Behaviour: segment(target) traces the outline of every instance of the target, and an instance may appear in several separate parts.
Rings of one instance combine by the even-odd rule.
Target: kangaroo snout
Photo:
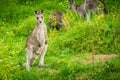
[[[41,23],[43,21],[43,17],[36,17],[37,22]]]

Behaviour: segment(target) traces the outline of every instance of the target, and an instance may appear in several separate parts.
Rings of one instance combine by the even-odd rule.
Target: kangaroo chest
[[[41,43],[45,41],[45,27],[44,29],[45,26],[44,25],[40,25],[38,29],[37,30],[37,39],[40,41],[38,42],[42,42]]]

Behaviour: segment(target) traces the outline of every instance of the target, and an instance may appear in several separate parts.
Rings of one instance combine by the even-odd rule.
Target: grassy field
[[[85,20],[81,20],[79,16],[75,12],[71,11],[72,12],[68,12],[68,4],[69,6],[68,0],[53,0],[51,1],[45,0],[39,1],[41,0],[11,0],[5,1],[7,0],[1,0],[0,5],[0,60],[0,80],[119,80],[120,78],[120,5],[120,1],[118,0],[105,0],[107,5],[108,14],[106,15],[101,14],[97,15],[98,14],[92,14],[92,17],[90,21],[86,22]],[[20,66],[20,62],[24,63],[26,62],[25,55],[25,45],[27,37],[34,27],[36,22],[34,13],[34,10],[42,10],[40,9],[44,9],[45,13],[44,15],[45,19],[45,23],[47,24],[48,30],[48,48],[47,52],[45,56],[45,63],[50,65],[48,67],[42,68],[38,68],[38,64],[39,60],[38,58],[35,63],[31,68],[30,72],[26,72],[25,66],[21,65]],[[64,18],[64,22],[67,29],[59,30],[61,31],[54,30],[50,30],[48,23],[48,17],[51,12],[55,11],[56,10],[62,11],[65,13]],[[80,1],[76,1],[76,3],[78,3],[82,2],[82,0]]]

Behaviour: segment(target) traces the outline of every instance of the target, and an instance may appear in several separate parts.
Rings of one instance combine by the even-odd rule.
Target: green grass
[[[63,0],[59,1],[59,0],[48,1],[44,0],[41,2],[38,0],[24,0],[26,1],[19,0],[14,2],[14,0],[8,0],[7,2],[1,0],[0,7],[1,12],[0,13],[1,17],[0,22],[0,80],[58,80],[93,80],[116,80],[120,79],[120,36],[120,23],[119,25],[120,18],[119,11],[120,13],[119,1],[112,1],[106,0],[108,12],[110,12],[106,15],[95,15],[94,13],[90,22],[86,22],[85,20],[81,20],[78,15],[74,12],[68,12],[67,10],[68,4],[69,4],[67,0]],[[39,60],[38,58],[35,63],[31,68],[30,72],[25,71],[25,66],[21,66],[20,63],[21,61],[22,63],[26,62],[25,55],[25,47],[26,39],[29,34],[33,29],[35,24],[35,19],[34,10],[39,10],[44,8],[45,12],[45,23],[47,24],[48,30],[48,48],[47,52],[45,56],[45,63],[50,65],[48,67],[44,68],[38,68],[38,64]],[[65,14],[64,20],[66,25],[68,25],[68,29],[64,29],[60,31],[56,31],[56,30],[51,31],[49,28],[48,21],[48,17],[50,13],[55,10],[59,10],[64,12]],[[89,63],[92,59],[92,53],[94,50],[94,54],[113,54],[113,53],[118,55],[118,57],[109,59],[105,62],[98,62],[93,65],[93,64]],[[6,4],[1,4],[4,2]],[[7,6],[5,8],[5,5],[9,5]]]

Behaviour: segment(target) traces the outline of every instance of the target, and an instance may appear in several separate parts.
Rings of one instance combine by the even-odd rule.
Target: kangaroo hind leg
[[[30,69],[31,60],[33,52],[31,51],[33,50],[28,50],[27,48],[26,53],[26,60],[27,58],[26,66],[26,70],[29,71]]]
[[[44,64],[44,58],[47,48],[47,44],[44,44],[42,50],[40,57],[39,67],[47,66]]]

